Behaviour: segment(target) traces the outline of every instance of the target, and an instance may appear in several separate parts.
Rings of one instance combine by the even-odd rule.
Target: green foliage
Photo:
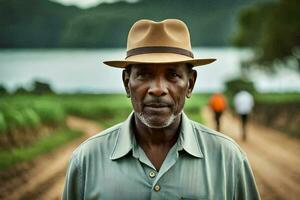
[[[17,88],[16,89],[14,92],[14,94],[25,95],[25,94],[29,94],[31,92],[29,90],[21,86]]]
[[[258,92],[257,91],[253,82],[246,79],[240,78],[233,78],[235,79],[227,80],[225,83],[225,94],[228,100],[230,108],[231,107],[233,107],[233,99],[235,94],[242,90],[246,90],[247,91],[253,95],[254,95]]]
[[[268,11],[271,7],[270,3],[265,3],[263,4],[259,4],[259,6],[255,5],[242,10],[239,14],[238,29],[237,33],[236,34],[232,39],[232,41],[235,46],[242,47],[256,47],[258,44],[261,37],[261,30],[264,24],[265,20],[268,15]]]
[[[233,78],[235,79],[227,80],[225,83],[225,92],[227,96],[233,96],[237,93],[242,90],[245,90],[249,92],[253,95],[256,93],[256,90],[253,82],[242,78]]]
[[[34,81],[33,86],[33,90],[30,92],[37,94],[52,93],[53,93],[53,91],[50,85],[50,84],[40,81]]]
[[[24,1],[16,0],[1,0],[0,15],[0,23],[1,27],[0,38],[0,47],[4,48],[25,47],[37,47],[41,48],[58,47],[116,47],[125,46],[128,31],[131,25],[138,19],[147,18],[155,20],[162,20],[168,18],[178,18],[184,20],[189,26],[192,38],[192,42],[194,46],[215,46],[226,45],[232,29],[235,15],[242,6],[248,5],[259,0],[221,0],[207,1],[191,0],[187,1],[181,0],[166,0],[162,1],[154,0],[141,0],[136,3],[121,2],[117,2],[109,4],[103,3],[96,7],[84,10],[69,6],[65,6],[46,0],[28,0]]]
[[[5,132],[7,128],[6,120],[5,119],[4,115],[2,111],[0,111],[0,134],[6,133]]]
[[[7,122],[8,126],[8,128],[10,131],[14,131],[18,129],[23,129],[21,128],[27,127],[26,124],[25,116],[18,110],[14,108],[10,107],[8,107],[4,112],[5,118]]]
[[[2,108],[2,112],[0,118],[0,124],[4,124],[0,126],[0,133],[2,129],[4,131],[3,132],[8,129],[9,130],[13,132],[14,131],[18,129],[31,128],[35,128],[39,127],[40,123],[40,118],[34,110],[30,108],[26,108],[18,109],[11,106],[7,106]],[[3,116],[3,120],[1,120],[1,119]]]
[[[38,128],[41,124],[40,118],[39,116],[33,109],[29,108],[25,108],[22,112],[25,117],[25,121],[26,125],[27,126],[34,129],[34,128]]]
[[[203,107],[207,105],[209,97],[209,94],[193,94],[191,98],[186,100],[186,105],[185,103],[184,111],[189,118],[200,123],[204,123],[204,120],[201,114],[201,111]]]
[[[240,14],[238,32],[234,39],[234,44],[238,46],[248,46],[253,48],[256,52],[254,58],[244,62],[244,67],[259,67],[270,71],[274,71],[281,67],[287,67],[300,71],[300,19],[300,14],[299,10],[300,4],[299,0],[281,0],[279,1],[273,1],[266,3],[257,5],[246,9]]]
[[[8,93],[8,92],[5,86],[0,84],[0,96],[3,95],[7,95]]]
[[[0,15],[1,32],[0,33],[0,47],[4,48],[25,47],[44,47],[46,48],[59,46],[59,39],[61,36],[61,31],[69,19],[70,19],[81,10],[74,7],[65,7],[47,0],[28,0],[24,1],[14,0],[1,0]]]
[[[255,101],[262,104],[285,104],[294,103],[292,104],[299,103],[300,101],[300,93],[256,93],[255,97]]]
[[[58,125],[63,123],[65,119],[66,115],[62,106],[58,103],[51,101],[44,101],[40,100],[42,101],[36,101],[33,106],[34,109],[38,114],[39,115],[42,122],[43,123],[51,125]]]
[[[60,96],[59,98],[63,105],[67,113],[78,116],[92,119],[96,120],[105,128],[107,128],[126,119],[132,110],[130,101],[125,95],[113,94],[108,95],[80,95]]]
[[[40,139],[33,144],[29,146],[21,148],[17,148],[9,150],[4,150],[0,151],[0,170],[4,170],[18,163],[31,160],[37,156],[48,152],[66,143],[67,142],[77,138],[82,135],[82,132],[71,130],[64,128],[65,129],[61,129],[57,130],[49,135]]]

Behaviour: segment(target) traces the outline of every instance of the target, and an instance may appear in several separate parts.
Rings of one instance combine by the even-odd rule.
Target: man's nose
[[[162,96],[166,95],[168,90],[167,89],[167,85],[165,80],[162,79],[164,78],[157,78],[152,81],[151,80],[150,86],[148,92],[151,95],[158,96]]]

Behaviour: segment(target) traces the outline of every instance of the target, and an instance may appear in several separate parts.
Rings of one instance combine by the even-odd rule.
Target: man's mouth
[[[158,108],[170,107],[170,105],[166,103],[160,103],[154,102],[152,103],[147,103],[146,102],[145,107]]]
[[[146,112],[155,113],[165,113],[170,111],[170,109],[171,105],[167,103],[161,102],[149,102],[144,104],[144,108]]]

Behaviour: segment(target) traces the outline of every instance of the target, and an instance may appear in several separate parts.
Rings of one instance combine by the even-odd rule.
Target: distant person
[[[227,105],[225,97],[221,94],[220,93],[216,93],[212,95],[209,101],[209,105],[211,110],[212,110],[214,114],[214,118],[216,126],[216,130],[219,131],[220,131],[220,129],[221,117],[226,108]]]
[[[256,200],[260,199],[251,168],[246,156],[239,146],[230,138],[189,119],[183,112],[186,98],[190,98],[197,78],[197,71],[193,68],[211,63],[216,59],[206,58],[195,58],[192,52],[188,28],[184,22],[174,19],[168,19],[163,21],[157,22],[150,20],[139,20],[131,28],[128,35],[127,50],[127,55],[125,59],[103,62],[109,66],[123,69],[122,78],[125,90],[132,103],[133,111],[126,120],[90,138],[79,146],[73,153],[68,168],[63,196],[62,200],[147,200],[151,199],[160,200],[188,199],[231,200]]]
[[[243,90],[239,92],[234,96],[234,106],[237,113],[239,114],[241,122],[242,130],[242,138],[245,142],[247,138],[246,131],[246,127],[248,119],[248,117],[253,108],[254,104],[253,96],[248,92],[244,90]]]

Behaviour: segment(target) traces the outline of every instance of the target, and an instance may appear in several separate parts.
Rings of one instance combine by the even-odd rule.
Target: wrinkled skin
[[[180,115],[183,109],[185,101],[185,97],[189,97],[191,95],[196,79],[197,75],[196,71],[191,69],[185,64],[140,64],[138,65],[133,65],[128,69],[123,71],[123,80],[126,91],[131,98],[132,103],[135,115],[137,119],[137,123],[141,123],[149,128],[165,128],[176,122],[180,122]]]

